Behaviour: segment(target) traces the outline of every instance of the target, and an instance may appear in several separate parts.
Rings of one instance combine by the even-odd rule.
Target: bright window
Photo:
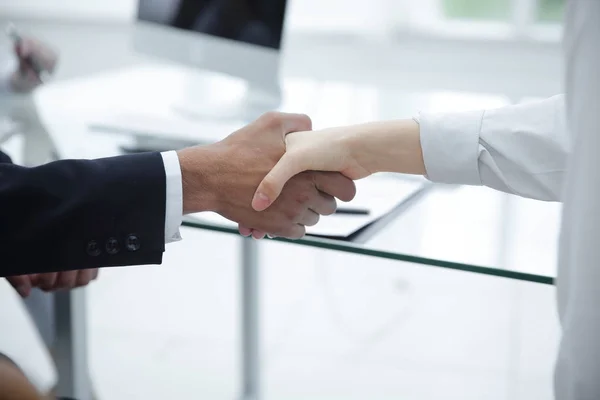
[[[442,5],[443,14],[450,19],[480,20],[509,21],[511,14],[511,0],[443,0]]]
[[[314,32],[319,31],[323,32],[362,35],[371,34],[396,37],[409,33],[423,34],[444,38],[457,36],[474,40],[481,39],[498,39],[503,40],[518,39],[556,41],[560,39],[564,0],[371,0],[366,2],[362,0],[290,0],[290,12],[288,16],[288,29],[295,31]]]
[[[562,21],[564,5],[564,0],[538,0],[537,17],[539,21],[546,22],[556,23]]]

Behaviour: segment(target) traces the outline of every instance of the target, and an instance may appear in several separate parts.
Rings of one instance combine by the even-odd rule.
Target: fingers
[[[44,291],[48,291],[53,290],[54,287],[56,283],[56,281],[58,277],[58,273],[46,273],[42,274],[38,274],[38,287]]]
[[[337,208],[337,204],[334,197],[328,194],[319,191],[317,196],[314,202],[310,207],[313,211],[321,215],[329,215],[334,214]]]
[[[314,211],[310,209],[308,209],[303,213],[301,214],[297,222],[299,224],[306,226],[313,226],[317,224],[320,218],[319,214]]]
[[[249,228],[239,225],[238,228],[239,233],[243,236],[246,237],[250,236],[252,234],[253,230],[254,229]]]
[[[26,275],[6,277],[7,280],[23,298],[28,297],[35,286],[45,291],[54,291],[60,289],[71,289],[88,285],[92,281],[96,279],[98,275],[98,268],[94,269],[88,269],[77,271],[66,271],[58,273],[49,273]]]
[[[267,125],[267,127],[272,128],[276,127],[280,129],[283,136],[291,132],[312,130],[312,123],[311,118],[304,114],[273,112],[267,112],[260,117],[260,121]]]
[[[77,275],[77,278],[73,287],[82,287],[88,285],[91,281],[96,279],[98,274],[98,270],[97,268],[95,269],[88,269],[79,271]]]
[[[88,285],[92,281],[96,279],[98,275],[98,269],[86,269],[82,270],[65,271],[58,273],[51,273],[39,274],[37,275],[38,287],[45,291],[54,291],[62,289],[72,289]]]
[[[281,233],[275,233],[276,236],[285,237],[291,239],[299,239],[301,238],[305,235],[306,231],[305,227],[302,225],[297,224],[285,232]]]
[[[266,233],[258,230],[254,230],[252,233],[252,237],[255,239],[259,240],[264,238],[266,235]]]
[[[6,277],[7,280],[19,294],[22,298],[28,297],[31,292],[32,287],[31,280],[29,275],[22,275],[20,276],[16,276]]]
[[[74,288],[78,278],[78,271],[66,271],[59,273],[54,286],[49,290],[63,289]]]
[[[311,118],[304,114],[282,113],[284,122],[282,132],[284,136],[291,132],[304,131],[308,131],[312,130],[312,123]]]
[[[266,176],[259,185],[252,200],[252,207],[257,211],[262,211],[269,207],[279,196],[288,180],[303,171],[303,164],[301,158],[292,156],[286,153]]]
[[[339,173],[329,172],[315,172],[314,181],[316,186],[320,191],[346,202],[351,201],[356,194],[356,186],[352,180]]]

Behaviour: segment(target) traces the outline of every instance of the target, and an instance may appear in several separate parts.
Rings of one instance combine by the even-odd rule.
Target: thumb
[[[252,203],[252,207],[257,211],[262,211],[269,207],[278,197],[283,189],[287,181],[297,174],[302,172],[302,166],[295,158],[286,153],[266,176],[259,185],[255,193]]]
[[[25,297],[29,296],[32,287],[30,277],[27,275],[21,275],[19,276],[11,276],[6,278],[8,281],[19,294],[20,296]]]

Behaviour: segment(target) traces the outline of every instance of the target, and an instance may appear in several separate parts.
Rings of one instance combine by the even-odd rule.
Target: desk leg
[[[241,392],[240,400],[260,400],[260,348],[259,325],[259,299],[258,242],[251,238],[242,238],[241,264],[242,286],[241,297],[242,327],[241,331],[242,351],[241,358],[242,372]]]
[[[55,316],[56,320],[55,357],[57,369],[59,373],[59,380],[57,390],[57,395],[81,400],[92,400],[89,376],[87,357],[88,352],[87,339],[86,301],[86,289],[79,289],[65,292],[56,292],[55,297]]]

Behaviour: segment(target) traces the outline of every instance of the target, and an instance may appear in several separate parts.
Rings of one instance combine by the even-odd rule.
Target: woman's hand
[[[262,211],[269,207],[278,197],[287,181],[296,175],[304,171],[328,171],[339,172],[353,180],[364,178],[372,173],[354,156],[353,141],[353,127],[348,128],[334,128],[318,131],[306,131],[290,133],[286,137],[286,152],[280,160],[259,185],[253,199],[252,205],[255,210]]]

